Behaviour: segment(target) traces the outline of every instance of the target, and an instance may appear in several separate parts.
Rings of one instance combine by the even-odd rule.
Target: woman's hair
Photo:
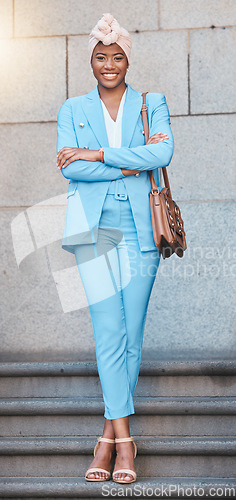
[[[91,59],[92,57],[93,51],[97,43],[101,42],[105,45],[109,45],[113,43],[117,43],[125,53],[127,57],[128,63],[129,63],[131,48],[132,44],[130,34],[126,29],[122,28],[116,19],[109,13],[105,13],[92,30],[89,36],[89,47]]]

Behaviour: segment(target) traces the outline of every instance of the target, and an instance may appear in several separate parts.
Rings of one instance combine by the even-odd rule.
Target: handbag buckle
[[[152,194],[156,193],[159,194],[160,192],[158,188],[156,189],[152,189],[151,192]]]

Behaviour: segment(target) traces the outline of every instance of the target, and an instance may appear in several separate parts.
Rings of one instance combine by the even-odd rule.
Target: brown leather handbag
[[[152,222],[154,240],[164,259],[169,257],[175,252],[179,257],[183,257],[184,252],[187,248],[184,226],[179,206],[177,204],[172,198],[168,176],[166,167],[162,167],[162,171],[165,185],[160,192],[157,186],[153,174],[151,170],[148,171],[151,184],[151,191],[149,194]],[[146,100],[147,92],[142,94],[143,99],[143,103],[141,111],[142,115],[144,129],[145,143],[148,141],[149,135],[149,130]]]

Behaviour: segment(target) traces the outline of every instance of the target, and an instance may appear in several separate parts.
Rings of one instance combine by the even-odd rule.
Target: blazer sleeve
[[[98,161],[95,162],[82,160],[76,160],[68,165],[68,166],[60,170],[65,178],[77,181],[109,181],[119,179],[125,177],[121,170],[111,166],[107,166],[103,163]],[[79,147],[77,140],[73,122],[72,111],[69,98],[60,108],[57,119],[57,153],[64,147]]]
[[[137,146],[132,148],[126,147],[116,148],[104,147],[104,160],[105,164],[118,168],[130,169],[134,169],[142,171],[147,170],[151,170],[169,165],[174,152],[174,140],[170,125],[170,119],[169,110],[167,105],[165,96],[162,94],[154,94],[156,98],[156,103],[151,112],[151,106],[148,104],[148,113],[152,112],[150,123],[149,137],[158,132],[167,134],[169,138],[159,143],[155,144]]]

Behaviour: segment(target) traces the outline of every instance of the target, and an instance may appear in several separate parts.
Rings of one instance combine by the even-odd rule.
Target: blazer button
[[[88,146],[85,146],[84,149],[89,149]]]
[[[138,177],[140,176],[140,173],[136,173],[135,176]]]
[[[81,127],[84,127],[84,123],[80,122],[82,123],[79,123],[80,128]]]
[[[144,136],[145,133],[143,129],[142,133]]]

